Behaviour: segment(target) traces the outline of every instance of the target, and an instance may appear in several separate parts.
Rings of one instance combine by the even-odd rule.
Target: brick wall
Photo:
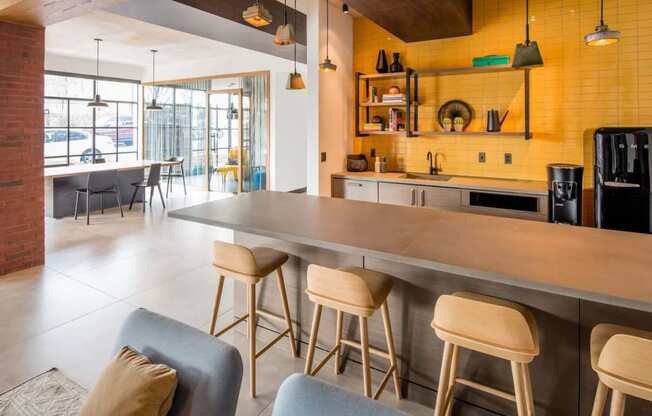
[[[44,28],[26,26],[0,21],[0,275],[41,264],[44,260],[43,114],[44,36]]]

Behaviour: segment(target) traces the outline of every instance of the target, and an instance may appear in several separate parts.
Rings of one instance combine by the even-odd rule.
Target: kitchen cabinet
[[[378,182],[374,181],[367,181],[347,179],[337,178],[332,178],[332,195],[333,197],[370,202],[378,202]]]
[[[462,190],[461,207],[462,211],[467,212],[488,215],[548,222],[548,198],[544,195],[536,195],[520,194],[501,192],[490,192],[474,190]]]
[[[459,210],[461,203],[461,193],[459,189],[422,186],[407,184],[387,183],[381,182],[379,185],[378,195],[380,203],[429,208],[441,208]]]
[[[386,204],[409,206],[417,206],[417,190],[418,186],[409,184],[403,184],[379,182],[378,197],[379,197],[378,202]]]

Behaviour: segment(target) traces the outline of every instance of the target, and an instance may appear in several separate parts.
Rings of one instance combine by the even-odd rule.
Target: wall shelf
[[[406,75],[406,72],[398,72],[394,73],[390,73],[368,74],[362,74],[360,75],[360,79],[364,79],[362,80],[369,79],[405,79]]]
[[[400,102],[380,102],[374,103],[364,102],[360,103],[361,108],[362,107],[403,107],[407,106],[407,102],[404,101]],[[413,106],[417,105],[417,103],[412,101],[411,105]]]
[[[510,63],[505,65],[498,65],[474,67],[446,68],[435,68],[415,71],[415,74],[424,76],[429,75],[439,76],[458,75],[481,74],[506,72],[527,71],[533,68],[539,67],[543,65],[540,65],[514,68]]]
[[[442,131],[415,131],[413,135],[420,136],[429,136],[433,137],[442,136],[486,136],[509,137],[525,137],[526,132],[497,132],[475,131],[452,132]],[[533,136],[530,132],[530,138]]]

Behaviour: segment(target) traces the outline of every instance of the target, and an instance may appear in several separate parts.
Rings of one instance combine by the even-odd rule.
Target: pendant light
[[[297,57],[296,59],[297,51],[297,45],[295,41],[294,46],[294,72],[289,74],[288,83],[287,81],[286,89],[291,90],[298,90],[305,89],[305,84],[300,73],[297,72]],[[294,23],[296,26],[296,0],[294,2]]]
[[[146,111],[160,111],[164,108],[157,104],[156,99],[156,88],[155,84],[156,80],[155,73],[155,56],[158,51],[154,49],[151,50],[152,56],[152,99],[151,103],[146,106]]]
[[[243,19],[252,26],[257,27],[261,27],[266,26],[272,23],[272,16],[270,12],[263,6],[260,0],[256,0],[255,4],[246,9],[242,14]]]
[[[608,26],[604,21],[604,0],[600,0],[600,22],[596,27],[594,32],[585,35],[584,40],[587,46],[607,46],[619,42],[621,35],[619,31],[610,30]]]
[[[99,92],[96,91],[95,99],[88,103],[88,107],[95,108],[104,108],[109,106],[106,102],[102,101]],[[96,75],[99,80],[99,67],[100,57],[99,52],[100,46],[100,42],[102,42],[102,39],[96,38],[94,40],[96,43]],[[99,83],[95,84],[99,86]]]
[[[284,0],[284,24],[278,26],[275,37],[274,43],[278,45],[289,45],[295,42],[295,30],[293,25],[288,23],[287,8],[287,0]]]
[[[517,44],[513,61],[513,67],[520,67],[536,65],[543,65],[543,60],[536,41],[530,41],[529,34],[529,1],[525,0],[525,11],[526,25],[525,23],[526,37],[525,42],[521,44]]]
[[[323,72],[329,72],[336,71],[337,67],[336,65],[332,63],[329,57],[329,4],[328,0],[325,0],[326,2],[326,57],[320,65],[320,70]]]

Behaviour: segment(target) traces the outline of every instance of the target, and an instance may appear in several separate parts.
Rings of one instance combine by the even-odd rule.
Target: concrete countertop
[[[57,178],[81,175],[85,175],[92,172],[98,172],[112,170],[124,171],[149,168],[153,164],[158,163],[164,166],[174,165],[179,162],[158,161],[148,160],[139,160],[135,161],[111,162],[106,163],[84,164],[56,167],[44,168],[44,178]]]
[[[384,182],[414,184],[428,186],[447,187],[452,188],[484,190],[498,192],[508,192],[539,195],[548,195],[547,183],[544,181],[537,181],[495,178],[474,177],[466,176],[453,176],[442,173],[441,176],[450,176],[449,180],[445,181],[410,178],[406,178],[407,173],[403,172],[394,172],[378,173],[371,171],[364,172],[340,172],[332,175],[332,177],[339,178]]]
[[[297,194],[259,191],[169,212],[171,217],[343,252],[362,255],[445,272],[624,307],[652,312],[652,235],[579,227],[432,209],[417,210],[413,208]]]

